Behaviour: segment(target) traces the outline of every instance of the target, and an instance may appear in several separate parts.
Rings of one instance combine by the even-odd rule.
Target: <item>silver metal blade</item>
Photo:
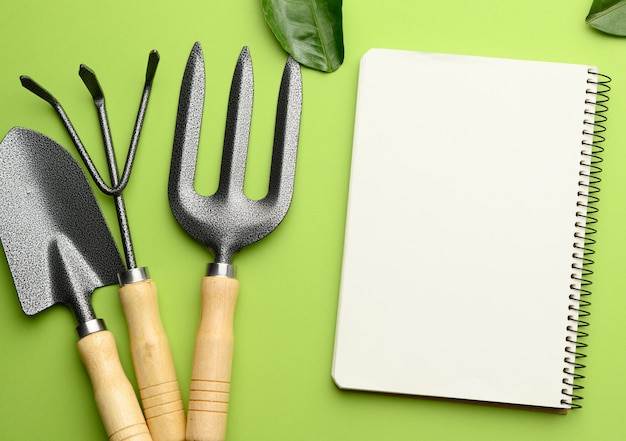
[[[80,323],[95,318],[89,304],[91,294],[96,288],[117,283],[117,273],[124,270],[122,259],[84,173],[72,156],[59,144],[39,133],[23,128],[13,128],[0,144],[0,237],[23,311],[29,315],[35,314],[57,303],[63,303],[72,309]]]

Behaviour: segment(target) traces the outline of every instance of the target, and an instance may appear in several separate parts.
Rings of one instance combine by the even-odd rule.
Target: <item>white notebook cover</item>
[[[360,67],[348,209],[332,377],[340,388],[568,409],[571,375],[564,373],[565,359],[574,360],[565,348],[576,349],[565,338],[575,339],[574,311],[576,291],[572,289],[573,257],[576,231],[584,235],[584,228],[576,228],[579,200],[582,140],[593,141],[583,132],[594,106],[589,100],[589,66],[377,49],[365,53]]]

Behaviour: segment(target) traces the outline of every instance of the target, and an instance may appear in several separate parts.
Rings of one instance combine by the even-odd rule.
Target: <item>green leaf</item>
[[[327,72],[333,72],[341,66],[344,58],[342,23],[342,0],[261,0],[265,20],[285,51],[301,64],[311,68]]]
[[[612,35],[621,36],[626,36],[626,0],[594,0],[586,20],[587,24],[601,31]]]

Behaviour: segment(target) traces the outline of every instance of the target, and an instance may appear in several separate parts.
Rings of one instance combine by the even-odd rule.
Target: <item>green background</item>
[[[626,40],[598,33],[583,23],[592,0],[450,0],[437,2],[416,0],[344,1],[345,64],[335,73],[327,74],[303,68],[304,100],[294,201],[285,221],[267,239],[248,247],[235,257],[241,287],[235,320],[236,340],[228,434],[228,441],[325,440],[544,440],[623,439],[626,433],[624,376],[626,325],[623,279],[626,242],[626,129]],[[373,47],[577,63],[595,65],[613,78],[597,238],[591,319],[583,408],[564,416],[525,411],[338,390],[330,377],[349,172],[359,58]],[[95,70],[106,94],[114,142],[121,162],[127,148],[139,100],[149,50],[156,49],[162,54],[134,169],[125,197],[139,265],[148,266],[159,290],[162,319],[169,336],[185,402],[187,398],[196,327],[199,316],[199,284],[211,255],[182,231],[170,213],[167,197],[167,181],[180,82],[187,57],[194,41],[202,42],[207,68],[207,94],[197,184],[200,193],[215,191],[229,86],[236,58],[243,45],[249,45],[254,65],[256,89],[246,190],[251,198],[263,197],[268,175],[278,86],[286,56],[264,22],[259,0],[205,1],[23,1],[4,2],[0,16],[0,134],[17,125],[43,132],[73,151],[69,139],[52,108],[20,86],[19,75],[28,74],[52,92],[62,103],[90,152],[102,167],[100,132],[90,97],[76,73],[81,62]],[[91,394],[91,386],[76,351],[75,321],[68,310],[59,306],[32,318],[22,313],[3,257],[0,266],[0,440],[106,440]],[[114,286],[96,290],[93,307],[115,333],[124,367],[134,383],[125,323]],[[551,124],[550,96],[538,105],[538,124]],[[117,234],[112,199],[98,195],[112,230]],[[533,287],[531,262],[512,283]],[[371,255],[372,269],[393,268],[393,263]],[[459,335],[458,344],[472,345],[471,339]],[[489,116],[485,115],[485,135],[489,133]]]

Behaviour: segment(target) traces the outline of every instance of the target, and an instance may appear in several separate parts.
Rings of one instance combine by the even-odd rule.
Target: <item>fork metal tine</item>
[[[289,205],[293,192],[293,187],[295,175],[296,158],[299,136],[300,119],[302,104],[302,84],[300,66],[295,60],[289,57],[284,70],[279,93],[277,108],[273,150],[268,193],[266,199],[276,201],[278,206],[285,206],[285,212]]]
[[[201,199],[194,190],[194,181],[204,103],[205,85],[205,72],[203,55],[200,43],[196,42],[191,51],[186,66],[181,87],[177,115],[170,171],[169,186],[169,197],[186,210],[192,210],[199,202],[188,203],[188,199]]]
[[[252,63],[248,48],[244,47],[241,52],[237,62],[231,85],[227,114],[219,185],[217,193],[225,195],[231,193],[243,193],[245,171],[253,104],[253,91],[254,87]]]

